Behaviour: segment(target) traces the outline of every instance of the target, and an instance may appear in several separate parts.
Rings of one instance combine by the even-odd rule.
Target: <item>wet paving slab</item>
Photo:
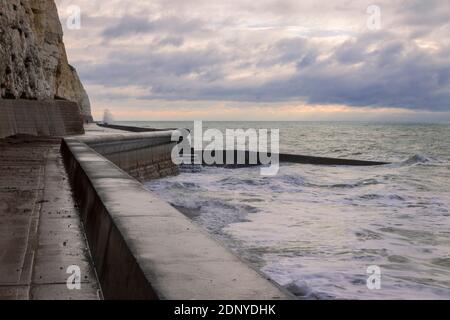
[[[83,227],[80,221],[78,209],[75,203],[59,150],[61,141],[57,138],[36,138],[23,136],[0,140],[0,299],[41,299],[50,300],[59,299],[70,300],[101,299],[101,294],[86,241]],[[66,272],[70,266],[76,266],[80,271],[80,289],[68,289],[67,282],[71,274]]]

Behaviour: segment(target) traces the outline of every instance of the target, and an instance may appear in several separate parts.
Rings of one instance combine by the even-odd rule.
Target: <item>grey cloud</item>
[[[110,53],[110,60],[106,63],[95,65],[84,63],[79,63],[78,68],[80,73],[88,83],[97,84],[106,84],[115,87],[131,85],[150,86],[157,91],[176,92],[175,87],[189,87],[189,82],[184,78],[194,72],[202,76],[200,80],[207,82],[219,77],[216,67],[219,66],[230,58],[213,49],[195,50],[165,53],[150,49],[140,52],[124,52],[114,51]]]
[[[103,37],[108,39],[125,36],[130,34],[143,33],[149,32],[154,30],[155,26],[154,27],[154,22],[148,21],[147,19],[138,17],[125,17],[120,19],[116,25],[110,27],[103,31]]]
[[[111,26],[105,29],[102,34],[103,38],[108,40],[121,37],[137,34],[142,34],[158,32],[190,33],[190,32],[202,30],[202,23],[197,20],[186,20],[173,16],[150,20],[145,17],[135,16],[126,16],[119,19]]]
[[[169,36],[159,40],[157,43],[157,45],[162,46],[171,45],[177,47],[183,45],[184,41],[183,37],[177,36]]]
[[[154,53],[142,53],[135,56],[117,53],[112,54],[114,69],[108,64],[97,66],[87,66],[80,68],[86,80],[93,83],[106,83],[112,86],[122,86],[134,84],[152,87],[152,94],[144,98],[153,99],[230,100],[264,102],[279,102],[303,99],[312,104],[344,104],[354,106],[392,107],[441,111],[450,109],[450,63],[448,59],[442,61],[413,45],[389,38],[377,39],[377,50],[366,55],[367,46],[374,43],[368,40],[343,43],[331,57],[317,63],[315,54],[307,55],[289,56],[288,61],[298,59],[298,72],[293,76],[281,78],[275,77],[261,84],[226,80],[222,66],[235,60],[245,61],[245,56],[228,56],[217,50],[196,50],[166,54]],[[194,80],[185,76],[195,71],[204,76]],[[283,53],[287,47],[281,44],[280,49]],[[311,44],[303,44],[303,48],[309,48]],[[354,63],[360,63],[356,68]]]
[[[311,104],[341,104],[356,106],[405,108],[417,110],[443,111],[450,110],[450,48],[444,46],[438,50],[428,50],[417,46],[413,39],[418,36],[445,30],[442,26],[449,23],[443,19],[446,12],[445,1],[432,0],[436,9],[417,1],[402,2],[404,7],[398,8],[394,26],[380,31],[354,34],[352,39],[334,47],[325,46],[306,37],[287,37],[282,33],[265,41],[264,35],[250,31],[223,34],[220,29],[214,33],[206,27],[208,22],[173,16],[150,20],[145,17],[137,16],[108,20],[108,27],[100,33],[104,40],[136,34],[153,34],[157,39],[147,47],[120,48],[110,47],[109,57],[97,65],[83,61],[77,64],[81,76],[88,83],[118,88],[133,85],[148,88],[148,94],[141,99],[192,100],[226,100],[258,102],[280,102],[301,100]],[[255,81],[251,78],[241,79],[234,77],[234,72],[250,73],[255,68],[262,72],[280,66],[284,68],[293,66],[292,74],[288,76],[269,72],[264,81]],[[188,45],[190,40],[202,40],[202,46]]]

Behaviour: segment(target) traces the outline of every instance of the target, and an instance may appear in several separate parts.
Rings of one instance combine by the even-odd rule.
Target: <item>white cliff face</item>
[[[15,98],[44,100],[49,99],[64,99],[77,102],[85,118],[91,118],[90,101],[80,81],[75,69],[69,65],[63,41],[63,33],[56,6],[53,0],[0,0],[0,90],[1,98],[11,99]]]

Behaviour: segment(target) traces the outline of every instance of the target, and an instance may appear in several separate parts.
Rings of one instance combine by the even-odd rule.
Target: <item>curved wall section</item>
[[[119,167],[128,168],[133,171],[143,158],[157,150],[166,158],[170,155],[170,142],[168,132],[133,135],[113,135],[102,137],[66,138],[62,144],[62,152],[79,207],[103,293],[106,299],[192,299],[197,300],[220,299],[230,300],[241,299],[257,300],[262,299],[288,299],[292,297],[282,289],[246,264],[215,240],[206,232],[174,208],[150,192],[140,183]],[[154,155],[144,162],[144,166],[148,165],[159,157]],[[121,153],[133,155],[122,157]],[[115,164],[106,158],[114,159]]]
[[[172,141],[172,131],[167,131],[163,132],[141,133],[133,133],[113,134],[102,136],[84,136],[79,138],[80,141],[86,144],[135,178],[141,181],[178,174],[178,167],[171,161],[171,152],[176,143]]]

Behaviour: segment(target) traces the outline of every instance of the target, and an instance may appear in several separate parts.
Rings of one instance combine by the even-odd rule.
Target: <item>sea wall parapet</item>
[[[245,263],[181,213],[149,191],[140,183],[125,171],[129,170],[133,175],[142,158],[145,167],[155,160],[159,163],[170,156],[171,148],[170,132],[150,133],[64,138],[61,149],[79,207],[103,293],[106,299],[230,299],[288,299],[292,297],[284,290]]]

